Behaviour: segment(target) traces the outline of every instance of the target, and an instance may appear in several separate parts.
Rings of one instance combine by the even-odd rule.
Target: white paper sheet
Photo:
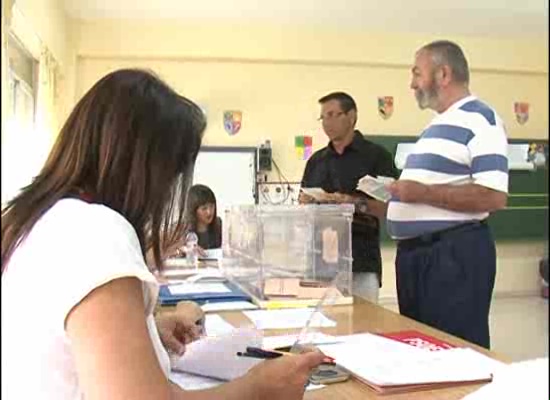
[[[180,283],[173,285],[169,285],[168,288],[172,295],[187,294],[214,293],[228,293],[232,291],[225,285],[221,283],[200,283]]]
[[[386,185],[394,181],[394,178],[381,176],[376,178],[369,175],[366,175],[360,179],[357,186],[357,189],[367,194],[380,201],[387,202],[391,199],[391,193],[387,190]]]
[[[359,377],[378,385],[396,385],[476,380],[489,378],[498,365],[502,364],[487,357],[469,348],[456,348],[434,352],[428,351],[373,334],[350,335],[344,343],[331,345],[319,346],[320,350],[329,356],[334,357],[337,363]]]
[[[549,359],[546,357],[514,363],[503,367],[497,370],[494,375],[492,382],[484,386],[463,398],[463,400],[512,399],[547,400],[550,398],[549,391]]]
[[[258,306],[252,303],[244,301],[233,301],[229,302],[215,302],[203,304],[201,307],[204,312],[226,311],[233,310],[251,310],[258,309]]]
[[[184,355],[173,364],[173,369],[203,376],[226,380],[232,380],[244,375],[252,367],[263,360],[237,356],[237,352],[245,352],[247,346],[261,346],[262,340],[262,334],[260,331],[240,328],[235,330],[231,334],[220,336],[208,336],[190,344],[186,348]]]
[[[216,314],[209,314],[205,316],[205,331],[208,336],[214,336],[225,335],[233,332],[236,328],[232,325],[224,320],[222,317]]]
[[[300,328],[304,327],[314,310],[311,308],[304,308],[302,309],[290,309],[268,310],[263,310],[245,311],[243,312],[254,324],[258,329],[281,329]],[[336,322],[329,319],[321,313],[317,313],[309,326],[314,327],[336,327]]]

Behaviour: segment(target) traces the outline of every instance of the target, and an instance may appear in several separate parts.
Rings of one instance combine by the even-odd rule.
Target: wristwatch
[[[363,214],[369,213],[368,212],[368,207],[366,199],[365,199],[362,198],[357,200],[355,206],[356,212]]]

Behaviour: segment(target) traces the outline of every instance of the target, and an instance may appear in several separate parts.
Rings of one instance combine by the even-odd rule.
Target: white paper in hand
[[[244,375],[254,366],[263,360],[254,358],[237,356],[237,352],[246,352],[246,346],[260,347],[262,343],[262,335],[261,331],[250,329],[237,329],[232,333],[227,335],[212,337],[206,337],[190,344],[186,346],[186,350],[183,356],[178,359],[173,366],[173,369],[198,375],[231,381]]]
[[[358,181],[357,189],[369,195],[377,200],[384,202],[388,202],[391,198],[391,193],[387,190],[386,185],[394,181],[394,178],[381,176],[376,178],[369,175],[367,175],[362,178]]]

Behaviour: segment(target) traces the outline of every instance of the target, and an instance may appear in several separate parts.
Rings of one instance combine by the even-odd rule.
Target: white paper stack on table
[[[491,382],[493,372],[503,364],[469,348],[458,348],[436,351],[431,351],[418,348],[390,339],[377,335],[367,333],[354,335],[337,337],[345,342],[329,345],[319,345],[319,349],[329,356],[335,358],[338,365],[348,370],[354,378],[365,384],[378,393],[385,394],[453,387],[461,385]]]
[[[366,175],[360,179],[357,186],[357,189],[363,192],[380,201],[387,202],[391,199],[391,195],[385,186],[395,181],[395,179],[391,177],[385,177],[383,176],[375,177],[368,175]]]

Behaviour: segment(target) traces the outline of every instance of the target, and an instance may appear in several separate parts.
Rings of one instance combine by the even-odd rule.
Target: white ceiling
[[[409,32],[435,34],[450,34],[501,37],[548,37],[548,0],[373,0],[151,0],[64,0],[66,11],[72,17],[86,19],[120,18],[125,19],[175,19],[183,22],[208,21],[219,23],[284,24],[299,26],[325,26],[332,29],[359,29],[372,32]]]

